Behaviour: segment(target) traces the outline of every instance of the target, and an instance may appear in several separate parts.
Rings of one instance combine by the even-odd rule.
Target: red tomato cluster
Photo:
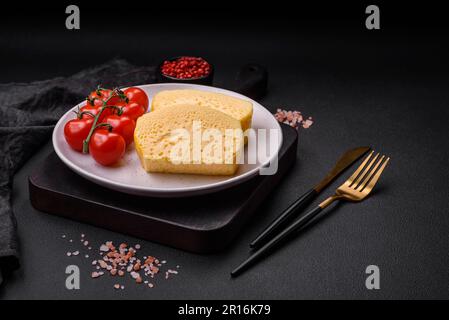
[[[211,67],[209,63],[202,58],[198,57],[181,57],[177,59],[172,61],[164,61],[164,62],[161,68],[162,73],[165,75],[180,79],[186,79],[201,78],[207,76],[211,71]]]
[[[95,160],[99,163],[106,166],[115,164],[124,154],[127,146],[133,142],[133,136],[137,118],[144,114],[148,110],[149,101],[147,96],[143,90],[135,87],[131,87],[123,91],[116,89],[113,90],[100,88],[90,93],[86,100],[88,101],[77,113],[77,117],[67,122],[64,128],[64,135],[67,142],[74,150],[85,153],[90,153]]]

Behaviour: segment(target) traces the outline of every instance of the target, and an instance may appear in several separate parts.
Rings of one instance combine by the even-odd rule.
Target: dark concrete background
[[[219,254],[202,256],[188,253],[37,212],[28,201],[27,176],[52,149],[49,143],[16,175],[14,186],[14,208],[18,223],[22,249],[22,268],[0,288],[0,297],[4,299],[37,298],[112,298],[163,299],[241,298],[248,299],[283,298],[449,298],[449,242],[447,238],[449,227],[448,203],[449,173],[447,166],[449,158],[448,137],[449,95],[448,32],[433,22],[423,27],[391,22],[391,13],[384,9],[385,23],[379,31],[367,31],[364,27],[364,15],[360,5],[354,10],[360,15],[343,21],[330,19],[330,12],[318,19],[297,19],[290,11],[285,20],[278,9],[274,15],[255,13],[250,20],[241,15],[234,19],[227,19],[225,14],[199,21],[192,15],[170,25],[160,18],[161,11],[144,8],[134,15],[110,14],[106,22],[93,19],[98,11],[92,10],[82,18],[82,29],[76,32],[64,30],[64,16],[57,10],[47,12],[43,22],[37,18],[7,18],[0,30],[0,82],[25,82],[67,75],[118,56],[140,65],[153,65],[164,58],[181,54],[197,54],[205,56],[217,66],[216,86],[225,86],[231,82],[240,65],[253,61],[266,65],[270,75],[269,94],[260,102],[273,111],[279,106],[299,110],[314,117],[316,122],[311,129],[301,131],[296,165],[259,211],[259,218],[251,222],[229,249]],[[359,145],[368,145],[391,156],[391,163],[369,199],[359,204],[342,204],[330,209],[325,219],[240,278],[231,280],[228,273],[248,254],[248,242],[281,210],[322,177],[344,150]],[[60,238],[63,233],[72,238],[77,249],[81,232],[95,245],[110,240],[142,244],[142,252],[157,256],[181,267],[179,275],[167,281],[159,279],[152,290],[128,281],[126,290],[117,292],[111,286],[116,282],[109,277],[93,280],[89,278],[91,267],[86,259],[65,257],[71,246]],[[65,267],[73,263],[79,265],[82,272],[81,291],[65,290]],[[381,273],[381,291],[368,291],[365,287],[365,267],[371,264],[379,265]],[[320,198],[330,194],[347,176],[331,185]],[[176,12],[175,18],[182,17],[183,12]],[[303,12],[298,17],[309,16]]]

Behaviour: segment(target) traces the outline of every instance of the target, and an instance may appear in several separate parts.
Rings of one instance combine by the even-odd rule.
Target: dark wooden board
[[[167,199],[135,196],[110,190],[92,183],[78,175],[65,166],[55,153],[50,154],[47,158],[29,178],[29,195],[33,207],[41,211],[87,223],[192,252],[203,253],[216,252],[226,247],[250,219],[257,208],[274,188],[296,159],[297,142],[298,138],[296,130],[282,123],[283,137],[283,145],[280,152],[278,172],[271,176],[257,176],[242,184],[225,190],[210,194],[185,198],[173,198]]]

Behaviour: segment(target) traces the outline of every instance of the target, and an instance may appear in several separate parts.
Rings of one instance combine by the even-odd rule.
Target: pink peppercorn
[[[208,75],[211,71],[211,67],[209,63],[202,58],[198,57],[188,57],[184,56],[172,61],[167,60],[162,63],[161,71],[164,75],[180,79],[191,79],[202,78]]]

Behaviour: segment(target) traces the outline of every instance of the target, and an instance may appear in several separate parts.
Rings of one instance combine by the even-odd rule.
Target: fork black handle
[[[296,231],[300,229],[304,226],[320,213],[323,209],[319,206],[318,206],[307,213],[303,216],[299,218],[292,224],[259,249],[255,252],[235,269],[231,273],[231,277],[236,277],[246,270],[263,256],[269,253],[273,248],[282,243],[282,242]]]
[[[305,193],[295,201],[277,217],[250,243],[250,247],[253,249],[259,248],[278,232],[279,232],[282,227],[285,227],[288,222],[289,222],[315,198],[318,194],[313,188]]]

